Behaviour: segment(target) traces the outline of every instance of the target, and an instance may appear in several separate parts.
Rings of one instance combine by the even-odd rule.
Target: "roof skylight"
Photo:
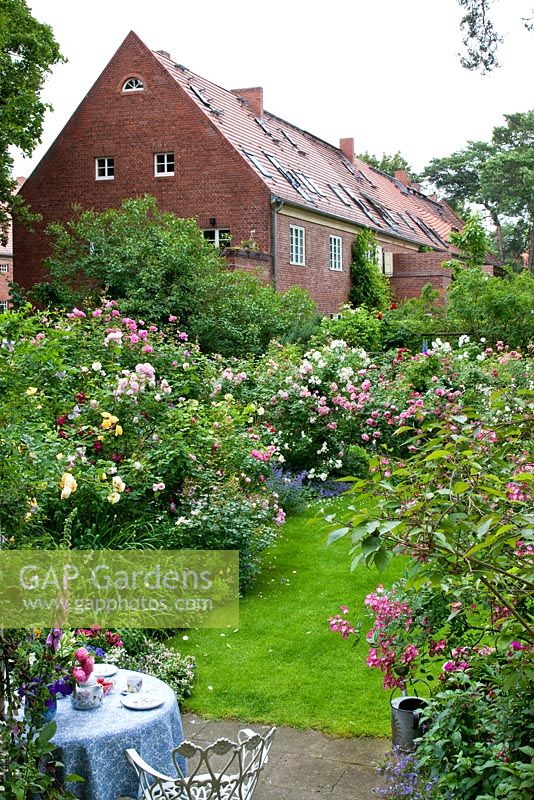
[[[272,174],[268,170],[260,161],[254,154],[244,150],[243,152],[260,173],[265,177],[272,178]]]
[[[262,119],[258,117],[254,117],[255,121],[258,125],[264,132],[267,135],[272,138],[272,133]]]
[[[301,172],[295,170],[294,173],[301,182],[311,193],[316,194],[320,196],[324,196],[316,182],[312,179]]]
[[[335,185],[329,184],[328,185],[329,187],[333,193],[344,205],[349,206],[351,205],[343,196],[339,190]]]
[[[190,89],[195,95],[206,107],[211,108],[211,101],[206,98],[203,94],[201,89],[191,84],[189,86]]]
[[[264,154],[275,168],[300,195],[309,202],[313,202],[312,199],[304,189],[296,173],[284,167],[275,156],[263,150]]]
[[[281,128],[280,131],[287,141],[289,141],[291,145],[297,149],[299,149],[299,146],[293,139],[285,130]]]

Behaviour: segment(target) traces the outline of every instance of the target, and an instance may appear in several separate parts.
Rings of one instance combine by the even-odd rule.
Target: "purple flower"
[[[66,682],[64,678],[60,678],[48,686],[48,690],[50,694],[54,696],[58,694],[64,697],[72,694],[73,688],[71,684]]]
[[[45,645],[53,648],[54,652],[57,652],[61,638],[62,638],[63,632],[62,630],[56,627],[49,633],[45,643]]]

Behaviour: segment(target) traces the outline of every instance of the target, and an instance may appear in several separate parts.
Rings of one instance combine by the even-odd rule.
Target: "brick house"
[[[423,194],[404,171],[391,177],[354,158],[354,139],[341,139],[339,149],[264,110],[262,88],[226,90],[188,70],[162,51],[152,51],[131,31],[23,187],[22,196],[43,219],[31,235],[15,223],[15,280],[26,287],[47,277],[43,264],[49,245],[43,229],[50,221],[67,221],[75,204],[98,211],[119,206],[124,198],[148,193],[156,197],[160,208],[182,217],[194,217],[214,245],[224,245],[229,267],[254,270],[281,291],[297,284],[308,289],[323,314],[334,313],[348,297],[351,243],[360,229],[369,228],[376,232],[378,261],[399,298],[414,296],[428,281],[443,292],[451,278],[440,265],[455,252],[446,242],[451,229],[460,229],[463,223],[446,204]]]
[[[7,233],[7,240],[5,245],[0,244],[0,313],[6,310],[9,306],[9,282],[13,280],[13,238],[12,223],[10,223]],[[16,192],[20,189],[25,179],[19,176],[16,180]]]

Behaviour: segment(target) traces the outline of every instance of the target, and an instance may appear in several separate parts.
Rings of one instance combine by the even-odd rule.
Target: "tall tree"
[[[9,150],[12,145],[19,148],[28,157],[40,141],[42,132],[44,113],[50,106],[39,98],[46,75],[53,65],[64,60],[50,27],[36,20],[31,14],[25,0],[0,0],[0,241],[5,243],[10,212],[21,205],[21,200],[13,197],[15,183],[11,174],[13,163]]]
[[[355,156],[359,159],[370,165],[392,176],[396,170],[405,170],[409,172],[413,172],[406,159],[402,155],[399,151],[392,155],[383,154],[380,158],[366,151],[365,153]]]
[[[432,159],[429,165],[424,169],[421,177],[443,193],[450,205],[461,214],[465,213],[466,204],[472,203],[481,205],[486,209],[495,228],[495,241],[499,258],[503,261],[504,255],[502,232],[502,226],[499,206],[492,194],[485,193],[481,184],[481,177],[484,166],[495,154],[495,147],[490,143],[470,141],[464,149],[445,157]]]
[[[512,220],[527,227],[530,241],[529,252],[529,268],[533,268],[534,246],[534,109],[528,112],[505,115],[506,125],[494,128],[492,142],[469,142],[465,148],[446,157],[433,159],[423,172],[423,177],[439,190],[457,207],[470,203],[482,205],[487,211],[495,228],[495,239],[499,258],[503,261],[505,255],[502,230],[503,223]]]
[[[530,270],[534,270],[534,109],[524,113],[505,114],[506,125],[495,128],[493,132],[494,154],[481,168],[481,189],[483,194],[492,198],[504,215],[522,221],[527,225],[529,233],[528,264]]]
[[[496,30],[490,17],[489,13],[494,0],[456,0],[465,13],[460,22],[460,27],[463,34],[464,54],[460,56],[460,63],[468,70],[479,70],[484,76],[499,66],[497,55],[499,46],[504,39]],[[534,16],[522,18],[522,21],[528,31],[534,30]]]

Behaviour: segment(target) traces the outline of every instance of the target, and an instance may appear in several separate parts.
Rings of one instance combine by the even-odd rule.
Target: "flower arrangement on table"
[[[70,670],[73,656],[73,638],[56,626],[44,637],[41,630],[36,628],[23,641],[19,642],[13,653],[13,679],[17,687],[17,694],[20,701],[24,701],[25,717],[36,723],[41,719],[48,720],[52,718],[56,705],[57,695],[64,697],[71,694],[73,690],[73,683]]]

